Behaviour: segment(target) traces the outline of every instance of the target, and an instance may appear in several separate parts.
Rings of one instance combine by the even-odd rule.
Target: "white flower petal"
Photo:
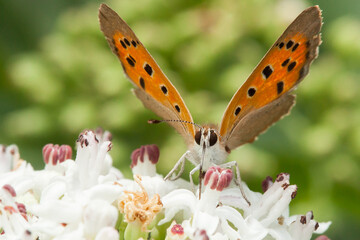
[[[243,197],[239,188],[237,187],[231,187],[233,188],[228,188],[222,191],[220,196],[220,200],[224,205],[228,205],[241,209],[248,209],[249,207],[248,203],[247,203]],[[263,194],[252,192],[251,193],[251,194],[246,193],[246,197],[248,198],[250,202],[257,202],[258,200],[262,195]]]
[[[207,213],[201,211],[197,211],[194,215],[192,223],[192,227],[196,229],[206,230],[207,234],[209,235],[213,235],[215,232],[219,223],[219,219],[217,216],[213,216]]]
[[[64,232],[63,234],[59,235],[58,235],[54,238],[51,240],[70,240],[68,239],[75,240],[87,240],[83,235],[83,230],[80,226],[79,228],[72,229]]]
[[[221,206],[216,209],[216,214],[219,215],[223,222],[229,221],[229,222],[233,223],[236,228],[237,228],[239,233],[243,235],[248,229],[248,227],[242,215],[235,209],[231,207],[227,206]]]
[[[171,220],[175,216],[177,212],[182,211],[185,219],[190,217],[194,211],[196,202],[196,198],[195,196],[191,191],[183,189],[177,189],[164,196],[161,200],[163,204],[163,208],[165,209],[165,217],[159,222],[159,226],[160,225]]]
[[[279,240],[287,240],[292,239],[292,237],[288,231],[286,227],[282,226],[279,226],[275,227],[269,228],[269,235],[271,235],[274,239]]]
[[[329,221],[327,222],[320,222],[319,223],[318,222],[319,226],[315,232],[313,232],[317,234],[321,234],[323,233],[329,228],[332,223],[333,222]]]
[[[241,214],[233,208],[226,206],[222,206],[217,208],[216,212],[221,215],[222,223],[223,228],[226,227],[226,231],[224,228],[224,231],[227,235],[232,237],[229,239],[239,239],[237,238],[246,239],[263,239],[267,234],[267,229],[262,226],[257,220],[252,217],[248,217],[245,221]],[[232,229],[227,222],[231,222],[238,231]]]
[[[45,203],[39,205],[31,206],[29,209],[30,212],[40,217],[45,218],[58,223],[69,223],[78,222],[81,220],[82,210],[82,206],[79,204],[73,201],[55,200],[50,200]]]
[[[146,176],[142,176],[142,180],[141,182],[144,187],[146,190],[149,196],[150,197],[151,197],[155,194],[159,194],[161,198],[163,196],[164,196],[170,192],[172,190],[176,188],[175,184],[171,181],[164,181],[162,176],[158,175],[156,175],[152,177]]]
[[[110,156],[110,155],[107,154],[109,150],[109,146],[111,146],[111,142],[109,141],[104,141],[99,147],[98,153],[97,154],[96,165],[92,166],[94,167],[98,167],[99,172],[97,173],[103,175],[107,175],[112,165],[112,160]]]
[[[102,200],[93,200],[85,207],[83,215],[84,227],[84,233],[87,238],[94,238],[101,229],[105,227],[115,227],[116,222],[118,217],[118,210],[113,206],[107,202]]]
[[[284,190],[281,196],[276,202],[276,203],[272,205],[268,212],[267,216],[262,220],[261,219],[262,224],[266,227],[272,223],[277,221],[277,219],[281,214],[283,212],[287,209],[292,199],[291,195],[292,195],[294,191],[298,188],[294,185],[290,185]]]
[[[138,162],[138,164],[132,168],[133,175],[140,175],[144,177],[144,176],[148,176],[152,177],[156,175],[156,165],[152,163],[149,159],[148,154],[145,154],[144,156],[144,160],[142,163],[139,159]]]
[[[34,222],[31,227],[31,231],[36,235],[38,235],[41,240],[46,239],[51,239],[56,236],[60,236],[64,231],[65,227],[59,223],[47,220],[48,219],[41,219]]]
[[[119,238],[119,234],[117,230],[112,227],[103,227],[98,233],[95,238],[95,240],[118,240]]]
[[[240,235],[235,229],[231,227],[227,221],[225,220],[220,222],[221,228],[224,233],[228,238],[226,239],[232,239],[230,240],[236,239],[240,239]]]
[[[227,236],[218,232],[216,233],[215,234],[211,236],[211,240],[225,240],[229,239]]]
[[[56,200],[60,199],[61,195],[62,197],[66,191],[66,183],[63,181],[59,180],[49,184],[42,192],[40,200],[40,203],[43,203],[52,200]]]
[[[107,201],[105,202],[111,203],[116,200],[120,196],[123,189],[122,187],[117,185],[111,184],[100,184],[102,185],[97,185],[89,189],[82,192],[83,196],[87,199],[92,200],[99,199]]]
[[[310,220],[310,218],[307,214],[307,216],[304,216],[298,215],[296,221],[290,224],[289,229],[290,234],[292,235],[294,240],[310,240],[311,237],[313,232],[315,231],[315,227],[316,223],[314,220]]]

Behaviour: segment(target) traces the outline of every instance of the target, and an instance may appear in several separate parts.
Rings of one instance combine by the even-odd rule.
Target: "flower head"
[[[183,240],[187,237],[184,231],[184,229],[181,224],[177,224],[176,221],[173,221],[169,228],[167,230],[166,239],[164,240]]]
[[[36,218],[32,225],[32,229],[42,239],[51,239],[57,237],[67,239],[73,238],[100,239],[100,236],[108,236],[108,239],[118,239],[119,237],[117,233],[113,231],[118,218],[118,211],[113,205],[123,190],[119,185],[114,184],[121,174],[116,174],[116,171],[112,170],[112,162],[110,157],[107,153],[111,147],[111,142],[107,141],[102,142],[97,139],[94,132],[87,130],[80,134],[77,144],[77,155],[75,161],[68,158],[71,152],[68,146],[61,146],[49,144],[44,147],[44,158],[50,167],[45,166],[45,170],[37,171],[34,175],[34,180],[35,184],[33,187],[40,199],[40,201],[29,206],[29,211]]]
[[[228,169],[222,169],[218,167],[209,168],[206,174],[204,183],[205,189],[200,200],[191,192],[186,190],[180,189],[172,191],[162,199],[165,211],[165,217],[158,224],[162,224],[174,218],[177,213],[182,212],[185,220],[181,223],[186,234],[194,239],[229,239],[263,239],[268,236],[270,236],[275,239],[309,239],[316,230],[317,225],[322,227],[322,232],[327,229],[330,223],[317,223],[311,219],[311,215],[289,217],[288,212],[288,208],[289,204],[296,194],[297,190],[296,185],[290,185],[289,180],[289,174],[280,173],[275,181],[270,183],[270,178],[266,179],[266,190],[264,194],[252,192],[244,184],[244,189],[247,197],[251,199],[252,205],[244,204],[244,199],[238,187],[229,187],[232,177],[232,172]],[[243,214],[239,213],[238,209],[242,210]]]
[[[209,168],[204,176],[203,191],[194,193],[185,183],[191,184],[181,178],[175,181],[164,181],[162,176],[156,173],[156,164],[159,158],[159,148],[155,145],[143,146],[133,152],[131,165],[134,175],[134,180],[124,178],[118,169],[112,168],[112,160],[109,154],[111,147],[111,134],[99,129],[95,131],[87,130],[81,133],[77,142],[77,151],[75,161],[71,159],[71,150],[69,146],[48,144],[43,149],[43,155],[46,165],[44,170],[33,170],[32,166],[21,159],[16,146],[0,147],[0,162],[7,170],[0,175],[0,218],[1,231],[0,239],[96,239],[147,239],[151,236],[156,239],[177,240],[187,239],[198,240],[213,240],[240,239],[244,240],[261,239],[310,239],[314,233],[323,233],[331,224],[315,222],[312,210],[304,215],[289,215],[289,204],[296,197],[297,185],[290,185],[290,174],[280,173],[274,181],[268,176],[262,183],[263,193],[252,192],[245,183],[241,183],[246,196],[252,202],[251,207],[247,204],[238,186],[232,185],[233,173],[230,169],[213,166]],[[317,239],[328,239],[325,235]],[[118,209],[114,207],[117,203]]]
[[[127,222],[133,222],[137,221],[141,226],[141,231],[146,231],[147,226],[153,221],[157,213],[159,213],[163,205],[158,194],[155,194],[150,200],[147,193],[141,183],[141,177],[134,174],[134,179],[138,184],[141,188],[141,191],[134,191],[136,192],[128,191],[124,191],[124,195],[120,199],[118,205],[121,213],[123,213]]]

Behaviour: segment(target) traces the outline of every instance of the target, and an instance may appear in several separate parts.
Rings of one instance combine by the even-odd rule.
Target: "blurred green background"
[[[244,146],[232,152],[228,160],[238,160],[243,178],[253,190],[260,191],[262,179],[269,175],[274,177],[281,172],[291,173],[291,183],[298,185],[298,195],[291,205],[291,214],[303,214],[312,209],[318,221],[334,221],[327,234],[331,239],[357,239],[360,234],[360,69],[360,1],[354,0],[337,1],[333,0],[310,1],[294,0],[273,1],[265,0],[246,1],[226,0],[196,1],[172,0],[106,1],[133,29],[181,94],[197,123],[219,123],[229,100],[269,48],[292,20],[306,7],[319,4],[323,11],[324,23],[319,57],[312,65],[310,73],[297,90],[297,104],[290,115],[272,127],[255,142]],[[132,85],[125,77],[119,62],[111,52],[99,28],[97,16],[99,1],[72,0],[55,1],[39,0],[30,2],[23,0],[10,1],[0,0],[0,143],[7,144],[17,143],[22,157],[38,169],[43,167],[41,149],[47,143],[68,144],[72,146],[81,130],[100,126],[113,133],[113,148],[111,152],[115,164],[127,177],[131,177],[130,164],[130,153],[141,145],[155,143],[159,145],[161,153],[158,167],[159,173],[166,174],[186,149],[180,136],[167,125],[150,125],[145,122],[156,116],[145,109],[130,91]]]

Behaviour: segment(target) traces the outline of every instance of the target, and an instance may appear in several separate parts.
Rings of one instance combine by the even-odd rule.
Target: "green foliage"
[[[119,62],[111,52],[99,28],[97,17],[98,3],[91,2],[75,5],[53,5],[56,14],[41,5],[24,6],[4,1],[0,16],[18,21],[0,21],[5,30],[0,37],[0,130],[0,142],[4,144],[16,143],[20,147],[21,156],[39,169],[42,164],[41,148],[48,142],[73,145],[78,133],[84,129],[101,127],[113,133],[113,149],[111,153],[116,166],[126,175],[130,175],[130,152],[141,145],[155,143],[159,145],[161,154],[158,166],[160,172],[167,173],[186,149],[180,136],[166,125],[147,125],[146,120],[157,117],[144,108],[130,91],[132,85],[125,77]],[[287,172],[291,174],[292,182],[298,185],[298,199],[293,202],[291,212],[295,214],[312,210],[319,221],[333,220],[333,225],[328,232],[330,238],[349,238],[360,235],[360,208],[357,200],[360,199],[360,164],[360,81],[360,18],[352,6],[358,6],[357,1],[345,1],[319,4],[324,14],[323,39],[319,57],[312,66],[309,75],[299,87],[297,104],[290,115],[279,122],[252,144],[241,147],[230,155],[229,160],[238,160],[243,179],[249,184],[251,189],[261,189],[261,181],[268,175],[275,177],[276,173]],[[312,4],[299,0],[289,1],[238,1],[230,0],[220,1],[148,0],[136,1],[124,0],[107,2],[133,29],[181,94],[197,123],[219,123],[229,100],[269,48],[290,22],[304,9]],[[341,11],[336,11],[341,4]]]

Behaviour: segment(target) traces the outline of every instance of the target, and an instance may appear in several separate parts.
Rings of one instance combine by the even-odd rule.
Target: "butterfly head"
[[[207,127],[203,127],[196,131],[195,138],[195,143],[198,145],[203,147],[204,148],[209,148],[214,146],[219,140],[219,135],[216,129],[215,128]]]
[[[230,149],[223,143],[222,138],[216,126],[214,125],[209,125],[201,126],[195,123],[183,120],[175,119],[164,119],[162,120],[148,120],[148,123],[152,124],[156,124],[164,122],[173,122],[191,124],[195,126],[199,130],[196,130],[193,140],[189,141],[193,143],[189,147],[192,153],[195,162],[201,163],[200,162],[201,159],[205,154],[209,162],[222,164],[225,161],[227,156],[230,152]]]
[[[205,154],[207,159],[211,162],[220,164],[224,162],[229,152],[223,143],[222,138],[216,127],[216,126],[211,125],[209,126],[204,126],[198,129],[195,134],[194,139],[194,144],[192,148],[193,152],[200,158]]]

